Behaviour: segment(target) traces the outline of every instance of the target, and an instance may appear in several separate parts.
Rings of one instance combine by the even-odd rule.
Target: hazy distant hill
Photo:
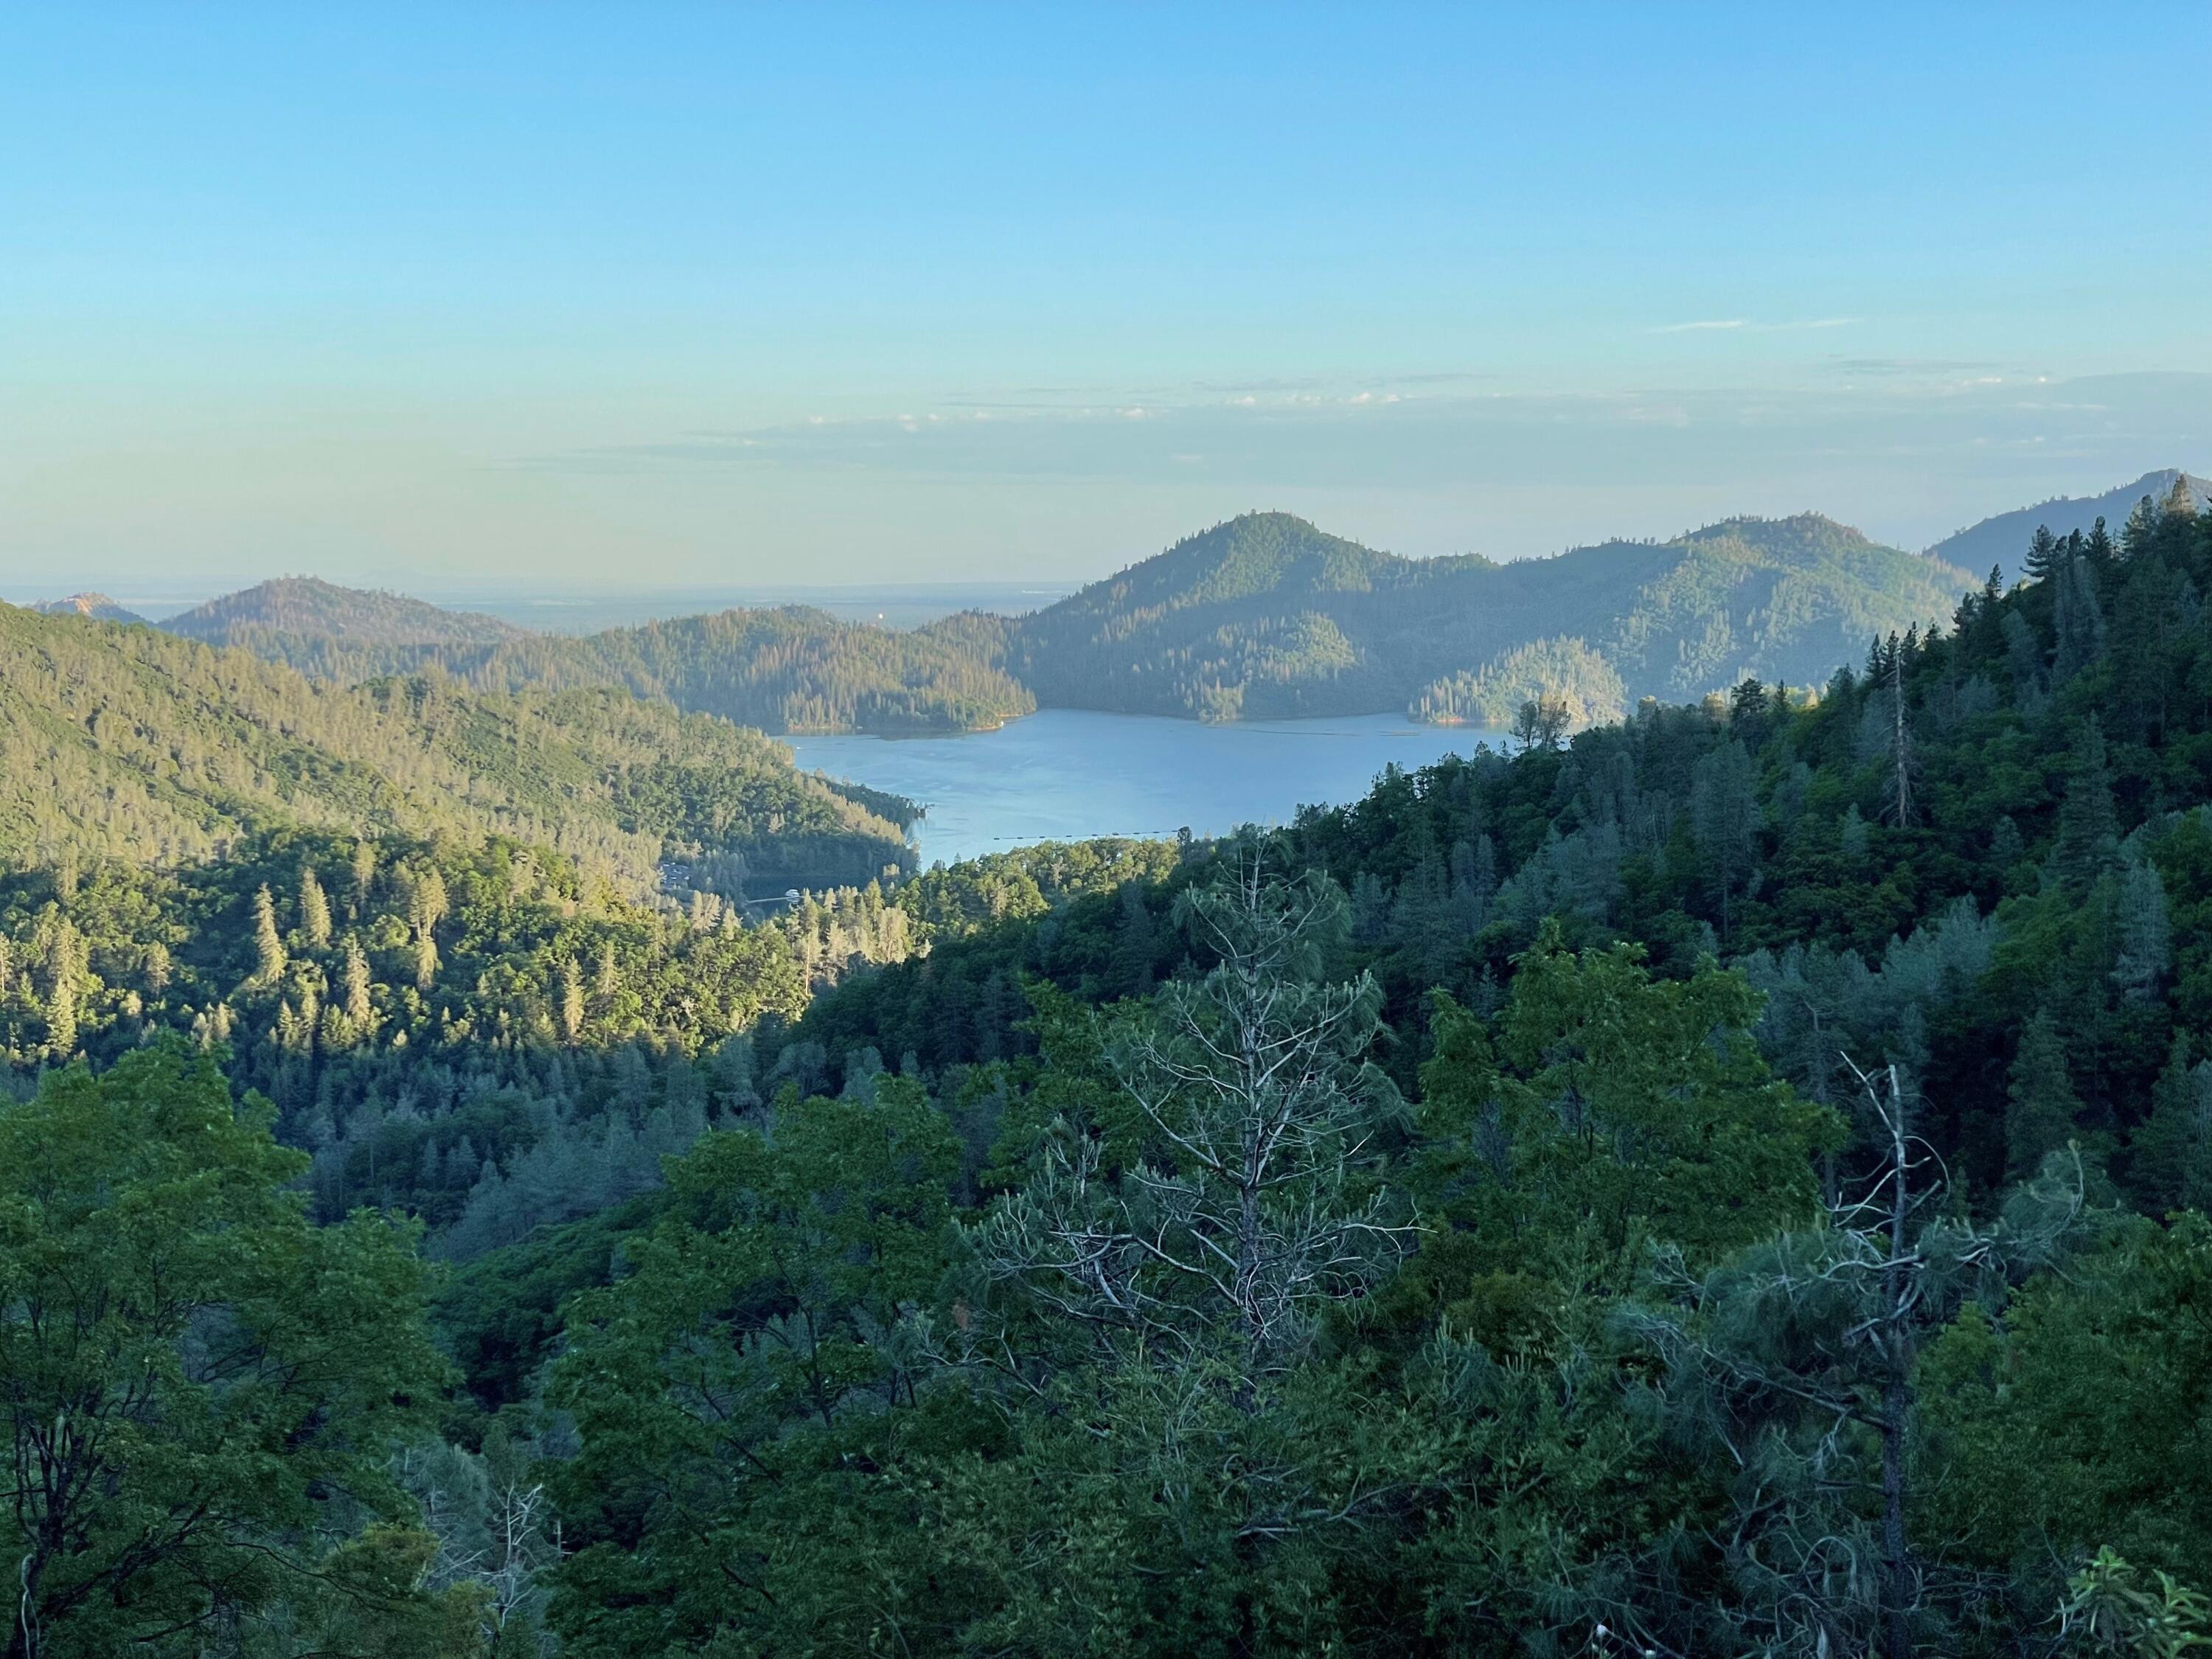
[[[250,646],[260,653],[311,670],[331,643],[362,647],[487,643],[525,636],[525,630],[489,616],[449,611],[404,595],[343,587],[314,578],[286,576],[210,601],[161,623],[167,632],[211,644]]]
[[[653,886],[663,856],[734,855],[764,888],[861,882],[908,857],[890,798],[844,790],[797,770],[788,749],[757,733],[607,688],[501,696],[471,693],[442,678],[384,680],[351,688],[310,680],[283,665],[143,628],[93,626],[0,605],[0,862],[73,851],[155,864],[206,858],[242,833],[293,825],[369,832],[499,831],[597,861],[635,890]]]
[[[970,629],[971,618],[954,617],[909,632],[844,622],[820,610],[791,607],[775,610],[733,610],[568,639],[534,635],[483,649],[439,651],[440,664],[473,685],[495,690],[610,684],[769,731],[791,732],[872,732],[885,733],[993,727],[1036,707],[1031,695],[992,663]]]
[[[1595,716],[1620,697],[1691,698],[1754,674],[1769,682],[1823,683],[1838,665],[1863,657],[1871,635],[1948,617],[1968,579],[1943,564],[1872,543],[1856,531],[1814,514],[1778,520],[1734,519],[1663,544],[1615,542],[1544,559],[1498,564],[1474,556],[1413,561],[1358,546],[1285,514],[1253,514],[1214,527],[1042,611],[1004,625],[1004,661],[1042,703],[1225,719],[1407,709],[1435,717],[1480,717],[1445,705],[1443,688],[1480,682],[1493,699],[1509,656],[1522,672],[1572,674],[1574,691]]]
[[[2046,527],[2061,538],[2074,531],[2087,532],[2100,516],[2115,534],[2144,497],[2165,504],[2177,481],[2185,481],[2199,510],[2212,507],[2212,483],[2172,468],[2146,473],[2141,478],[2094,497],[2058,498],[1986,519],[1932,545],[1929,555],[1984,576],[1992,567],[2001,568],[2008,583],[2021,575],[2021,562],[2035,528]]]
[[[1559,690],[1589,719],[1602,719],[1643,695],[1683,702],[1754,675],[1770,683],[1814,684],[1864,654],[1869,637],[1948,617],[1971,579],[1942,562],[1885,547],[1821,516],[1726,521],[1664,543],[1613,542],[1547,559],[1499,564],[1475,556],[1413,561],[1361,546],[1285,514],[1252,514],[1212,528],[1042,611],[1018,619],[966,612],[907,632],[848,622],[810,607],[727,611],[574,638],[536,635],[396,597],[290,580],[216,601],[165,624],[171,631],[240,644],[322,678],[346,682],[437,669],[481,691],[509,692],[612,686],[774,732],[985,729],[1044,705],[1224,720],[1407,710],[1424,719],[1492,720],[1539,690]]]
[[[772,732],[881,732],[986,728],[1034,709],[1035,700],[978,650],[970,620],[955,617],[909,633],[848,622],[811,607],[729,611],[570,637],[535,634],[489,617],[451,611],[402,596],[349,589],[312,579],[285,578],[212,601],[161,624],[167,631],[214,643],[238,645],[319,678],[349,683],[437,668],[477,689],[505,692],[611,686]]]
[[[51,615],[79,615],[96,620],[128,623],[142,623],[145,619],[124,607],[105,593],[90,592],[78,593],[62,599],[36,603],[25,607],[39,613]]]

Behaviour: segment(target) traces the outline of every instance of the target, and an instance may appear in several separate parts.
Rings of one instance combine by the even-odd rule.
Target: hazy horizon
[[[0,21],[0,592],[191,586],[199,595],[289,571],[428,595],[472,581],[562,592],[885,582],[1084,582],[1249,508],[1278,507],[1394,553],[1522,557],[1750,514],[1820,512],[1911,549],[1992,514],[2212,460],[2212,224],[2186,202],[2187,156],[2212,153],[2212,112],[2191,98],[2136,95],[2145,61],[2204,62],[2212,11],[2179,6],[1852,13],[1255,9],[854,10],[18,10]]]

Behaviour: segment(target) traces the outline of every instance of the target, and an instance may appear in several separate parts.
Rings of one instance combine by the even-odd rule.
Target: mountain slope
[[[64,849],[160,864],[208,857],[247,831],[295,825],[353,831],[504,833],[597,861],[633,891],[657,886],[663,857],[717,854],[777,887],[865,879],[907,857],[900,827],[793,765],[788,749],[756,733],[608,689],[507,696],[474,695],[435,675],[346,688],[313,680],[240,650],[221,650],[148,629],[100,626],[0,606],[0,857],[53,856]]]
[[[1598,697],[1653,696],[1678,702],[1753,676],[1803,685],[1863,655],[1869,636],[1946,617],[1968,579],[1942,565],[1879,544],[1823,517],[1728,520],[1664,544],[1614,543],[1501,566],[1477,557],[1407,560],[1346,543],[1289,515],[1266,513],[1222,524],[1049,608],[1007,625],[1004,660],[1042,703],[1221,719],[1385,712],[1415,705],[1437,684],[1477,675],[1512,653],[1548,641],[1554,659],[1593,664]]]
[[[990,660],[998,646],[991,619],[955,618],[908,633],[848,622],[811,607],[726,611],[574,637],[536,635],[489,617],[453,612],[393,595],[358,592],[311,580],[284,579],[211,602],[161,625],[173,634],[244,647],[319,678],[345,683],[436,670],[482,690],[508,692],[612,687],[771,732],[987,729],[1034,709],[1036,702]]]
[[[144,622],[144,618],[122,606],[104,592],[90,592],[75,594],[64,599],[33,604],[24,608],[46,615],[76,615],[100,621],[134,623]]]
[[[2086,533],[2101,516],[2114,533],[2145,497],[2164,505],[2179,481],[2185,481],[2191,498],[2200,510],[2212,507],[2212,483],[2172,468],[2146,473],[2141,478],[2094,497],[2062,497],[1986,519],[1932,545],[1929,555],[1972,572],[1984,574],[1993,567],[2002,570],[2006,583],[2019,580],[2029,540],[2037,527],[2046,527],[2061,538],[2075,530]]]
[[[216,645],[252,645],[260,653],[283,660],[314,656],[326,641],[358,647],[492,642],[521,636],[525,631],[489,616],[450,611],[397,593],[347,588],[314,578],[285,577],[214,599],[161,623],[167,632]]]
[[[653,623],[571,640],[535,635],[480,650],[440,650],[438,661],[471,684],[490,690],[609,685],[770,731],[813,733],[858,730],[885,733],[991,728],[1035,708],[1035,699],[1000,670],[953,620],[908,633],[849,623],[810,607],[736,611]]]

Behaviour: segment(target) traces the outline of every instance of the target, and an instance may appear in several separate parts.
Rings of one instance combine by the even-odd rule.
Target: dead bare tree
[[[1863,1072],[1845,1058],[1881,1136],[1875,1168],[1832,1202],[1817,1227],[1775,1237],[1699,1279],[1671,1264],[1662,1273],[1673,1305],[1635,1313],[1627,1322],[1668,1364],[1659,1393],[1677,1426],[1728,1471],[1732,1504],[1717,1545],[1737,1592],[1726,1605],[1681,1601],[1656,1573],[1643,1575],[1642,1591],[1608,1602],[1604,1613],[1657,1653],[1694,1650],[1698,1627],[1718,1620],[1762,1653],[1804,1656],[1879,1652],[1887,1659],[1911,1659],[1920,1635],[1970,1585],[1916,1554],[1906,1528],[1917,1407],[1912,1376],[1922,1351],[1971,1297],[1994,1310],[2014,1283],[2057,1258],[2085,1223],[2083,1169],[2070,1148],[2014,1196],[2000,1222],[1982,1225],[1953,1212],[1941,1161],[1912,1128],[1912,1091],[1894,1065]]]
[[[1103,1173],[1106,1146],[1088,1127],[1060,1124],[1030,1187],[998,1208],[984,1231],[983,1255],[996,1279],[1017,1281],[1062,1314],[1142,1333],[1156,1349],[1188,1349],[1220,1324],[1237,1334],[1243,1375],[1237,1393],[1248,1409],[1261,1378],[1289,1361],[1318,1304],[1359,1293],[1384,1273],[1411,1236],[1379,1194],[1354,1193],[1377,1119],[1398,1107],[1395,1090],[1366,1057],[1381,1029],[1379,990],[1369,975],[1333,985],[1320,978],[1326,942],[1344,926],[1342,894],[1319,875],[1289,883],[1273,877],[1256,843],[1232,852],[1221,880],[1185,892],[1177,917],[1213,969],[1163,987],[1144,1015],[1115,1022],[1103,1045],[1112,1074],[1139,1115],[1146,1152],[1111,1179]]]

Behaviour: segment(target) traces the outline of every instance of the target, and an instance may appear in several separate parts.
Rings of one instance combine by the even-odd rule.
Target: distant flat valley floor
[[[1185,826],[1200,836],[1226,832],[1245,823],[1286,823],[1302,804],[1342,804],[1359,798],[1389,763],[1411,769],[1499,737],[1477,728],[1419,726],[1395,714],[1209,726],[1174,719],[1054,709],[1010,723],[997,732],[912,738],[842,736],[788,738],[802,767],[906,795],[928,809],[914,833],[924,864],[959,860],[1042,841],[1109,836],[1168,838]]]

